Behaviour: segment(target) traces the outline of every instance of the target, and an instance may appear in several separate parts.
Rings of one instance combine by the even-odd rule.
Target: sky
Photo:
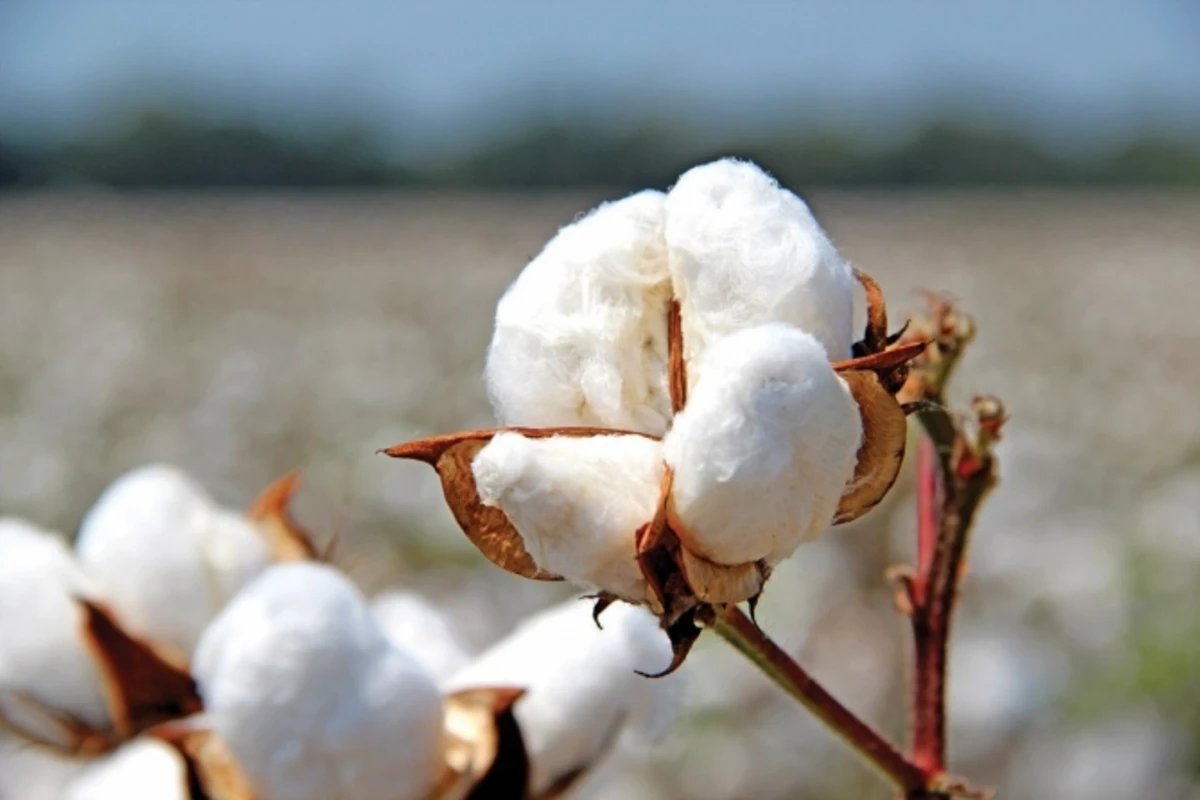
[[[1110,141],[1153,127],[1200,138],[1200,3],[1190,0],[743,0],[607,0],[601,4],[565,0],[467,0],[409,3],[398,0],[0,0],[0,135],[66,139],[98,120],[114,120],[147,95],[273,126],[320,126],[344,112],[356,115],[390,137],[454,143],[500,123],[519,124],[534,108],[614,118],[652,113],[719,129],[756,126],[779,120],[833,120],[870,138],[902,133],[939,107],[966,106],[983,119],[1014,120],[1045,139]]]

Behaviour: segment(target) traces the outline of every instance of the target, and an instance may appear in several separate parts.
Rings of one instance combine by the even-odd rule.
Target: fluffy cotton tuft
[[[592,603],[573,600],[529,618],[515,631],[451,679],[453,689],[505,685],[527,688],[527,693],[514,707],[531,760],[533,794],[540,794],[565,775],[593,764],[621,735],[643,743],[657,738],[673,723],[680,697],[679,673],[663,679],[646,679],[634,670],[655,674],[671,663],[671,645],[654,616],[643,609],[618,602],[602,614],[603,631],[596,627],[591,617]]]
[[[85,518],[76,545],[79,561],[106,591],[114,608],[131,630],[156,641],[168,643],[190,656],[205,627],[232,596],[268,562],[268,550],[264,539],[248,519],[217,507],[201,486],[180,470],[163,464],[137,468],[111,484]]]
[[[59,755],[50,750],[32,746],[26,741],[0,730],[0,800],[62,800],[64,790],[83,767],[82,761]]]
[[[667,195],[665,234],[674,289],[680,304],[686,358],[693,362],[720,337],[767,322],[786,322],[812,334],[824,347],[829,361],[848,357],[853,339],[853,302],[855,282],[851,269],[842,259],[804,202],[752,163],[725,159],[693,168],[683,175]],[[690,386],[698,382],[702,369],[693,367],[689,375]]]
[[[501,433],[479,452],[471,466],[482,503],[499,508],[508,516],[538,566],[585,587],[601,588],[635,602],[645,600],[646,584],[637,564],[634,538],[637,530],[655,515],[663,471],[661,443],[638,435],[528,438],[516,433]]]
[[[470,660],[469,649],[451,621],[440,609],[420,595],[410,592],[393,590],[381,594],[372,599],[371,610],[384,633],[395,646],[410,653],[432,674],[443,680],[463,667]]]
[[[188,800],[186,768],[180,755],[167,744],[151,739],[140,739],[122,747],[114,753],[92,764],[70,783],[62,795],[62,800]]]
[[[98,668],[83,636],[83,614],[74,597],[97,598],[95,586],[86,578],[61,538],[18,519],[0,518],[0,691],[22,694],[48,707],[72,714],[95,728],[104,729],[111,723]]]
[[[647,191],[601,206],[581,220],[563,228],[523,271],[499,303],[485,374],[489,395],[500,424],[550,426],[587,425],[636,430],[662,435],[671,416],[666,374],[666,308],[671,293],[663,234],[663,194]]]
[[[259,794],[277,800],[327,800],[334,797],[362,800],[418,800],[425,798],[442,770],[443,703],[434,679],[413,657],[393,646],[375,621],[363,596],[338,571],[321,564],[298,562],[270,567],[241,591],[210,626],[200,642],[193,667],[211,728],[226,744]]]
[[[665,460],[675,469],[670,510],[683,525],[686,546],[694,553],[720,564],[741,564],[764,559],[771,565],[789,556],[800,543],[816,537],[830,525],[842,493],[853,475],[862,434],[860,411],[847,386],[830,367],[824,348],[813,336],[784,324],[759,326],[721,339],[704,354],[701,379],[664,442]]]

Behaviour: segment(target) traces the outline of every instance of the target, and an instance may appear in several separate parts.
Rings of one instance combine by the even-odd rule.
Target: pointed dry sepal
[[[445,745],[446,770],[431,800],[484,800],[488,798],[524,798],[529,794],[530,764],[523,737],[512,707],[524,694],[524,689],[501,687],[497,688],[474,688],[453,693],[445,698]]]
[[[907,420],[903,409],[881,384],[875,372],[852,371],[841,374],[859,406],[863,427],[863,435],[853,480],[841,498],[834,520],[834,524],[842,524],[858,518],[876,506],[893,486],[901,468],[906,447],[907,433]]]
[[[150,730],[150,735],[174,747],[184,761],[189,800],[259,800],[243,771],[222,740],[204,724],[202,718],[193,717],[164,723]]]
[[[533,428],[516,427],[470,431],[413,441],[380,451],[391,457],[421,461],[434,467],[441,479],[445,499],[459,526],[475,546],[492,562],[511,573],[535,580],[554,581],[563,580],[560,576],[541,569],[525,548],[522,538],[506,515],[500,509],[484,505],[480,500],[471,463],[479,453],[499,432],[510,431],[531,438],[545,438],[553,436],[584,437],[620,434],[645,435],[635,432],[589,427]]]
[[[280,562],[303,561],[327,561],[331,554],[318,548],[310,532],[296,521],[290,509],[290,503],[299,486],[299,477],[293,472],[279,478],[260,493],[247,512],[247,517],[256,524],[265,538],[274,560]]]
[[[179,662],[126,631],[105,608],[89,600],[78,599],[84,613],[84,639],[99,668],[115,731],[119,740],[128,740],[158,723],[187,716],[199,711],[202,706],[196,684],[184,666]]]

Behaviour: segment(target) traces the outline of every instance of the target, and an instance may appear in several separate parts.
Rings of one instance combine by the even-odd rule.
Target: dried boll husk
[[[694,387],[663,443],[664,458],[675,473],[668,506],[670,523],[688,550],[718,565],[737,565],[761,560],[772,566],[792,554],[799,544],[811,540],[830,527],[844,489],[852,479],[862,438],[862,423],[857,405],[847,386],[832,369],[820,342],[809,334],[787,325],[771,324],[740,331],[718,341],[704,353],[700,368],[705,377]]]
[[[84,613],[76,597],[98,597],[98,589],[79,567],[62,538],[16,518],[0,519],[0,691],[4,696],[0,716],[21,715],[22,701],[58,710],[99,731],[112,725],[100,667],[94,660],[84,637]],[[43,732],[52,739],[54,731]]]
[[[507,684],[526,688],[514,707],[530,760],[533,797],[551,796],[566,787],[599,762],[619,740],[641,745],[655,740],[670,726],[677,712],[682,688],[678,677],[668,680],[649,680],[635,672],[659,672],[671,661],[671,645],[652,614],[638,607],[617,604],[601,616],[602,630],[593,623],[591,604],[574,599],[528,618],[514,631],[453,677],[449,685],[456,688]]]
[[[663,233],[663,194],[649,190],[603,206],[562,229],[526,267],[499,302],[485,372],[488,394],[501,425],[578,426],[595,425],[661,434],[666,430],[671,411],[666,381],[666,307],[671,295]]]
[[[104,590],[114,610],[131,630],[157,642],[166,643],[189,657],[206,626],[235,593],[267,564],[269,555],[263,536],[245,516],[218,507],[200,485],[180,470],[163,464],[137,468],[111,484],[84,518],[75,547],[80,563]]]
[[[433,791],[443,771],[443,706],[435,680],[415,658],[393,646],[375,621],[364,597],[337,570],[321,564],[298,562],[269,567],[238,594],[203,634],[193,666],[205,705],[205,722],[234,758],[257,795],[278,800],[302,800],[349,797],[365,800],[422,800]]]
[[[654,514],[663,470],[661,443],[638,435],[530,438],[512,431],[497,434],[475,457],[471,467],[481,503],[500,509],[519,533],[525,549],[540,568],[583,586],[600,589],[638,603],[645,600],[645,582],[636,562],[632,534]]]
[[[854,276],[804,202],[752,163],[729,158],[695,167],[682,175],[667,195],[665,234],[674,293],[680,304],[685,358],[689,366],[689,386],[696,386],[705,373],[699,357],[720,338],[763,323],[783,322],[804,330],[822,344],[830,361],[848,357],[853,339]]]

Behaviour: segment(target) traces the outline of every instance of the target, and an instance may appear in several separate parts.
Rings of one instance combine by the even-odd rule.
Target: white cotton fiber
[[[681,692],[679,673],[663,679],[647,679],[634,671],[656,674],[672,661],[671,645],[654,616],[642,608],[617,602],[601,615],[602,631],[592,621],[592,602],[573,600],[533,616],[451,680],[452,689],[504,685],[526,688],[527,692],[514,707],[531,760],[533,793],[543,792],[557,780],[600,759],[622,735],[644,743],[661,736],[674,720]]]
[[[479,452],[472,465],[481,502],[501,509],[512,522],[538,566],[585,587],[601,589],[636,602],[645,600],[646,585],[635,559],[635,533],[655,516],[663,471],[661,443],[638,435],[610,435],[590,437],[527,438],[515,433],[501,433]]]
[[[427,599],[413,592],[393,590],[378,594],[371,602],[371,610],[383,631],[394,645],[406,651],[422,663],[431,674],[443,680],[465,665],[470,658],[469,649],[452,622],[443,612]]]
[[[84,519],[76,545],[79,561],[105,591],[118,615],[134,632],[158,642],[170,644],[189,657],[205,627],[242,585],[267,564],[268,552],[264,538],[246,517],[217,507],[202,487],[182,471],[164,464],[137,468],[110,485]]]
[[[500,424],[544,426],[592,425],[663,434],[671,414],[666,375],[666,321],[670,287],[663,233],[663,194],[647,191],[604,205],[561,230],[519,276],[498,304],[494,336],[488,354],[485,376],[491,401]]]
[[[808,334],[784,324],[758,326],[723,338],[704,353],[702,377],[664,442],[665,460],[675,469],[670,508],[684,529],[680,533],[691,551],[719,564],[740,564],[764,559],[771,564],[789,556],[799,544],[822,533],[830,524],[844,489],[853,476],[862,430],[858,407],[845,383],[832,370],[820,343]]]
[[[853,339],[853,298],[856,284],[851,269],[842,259],[803,201],[751,163],[725,159],[693,168],[683,175],[667,195],[665,235],[674,290],[680,302],[686,357],[692,363],[720,337],[759,324],[784,321],[810,333],[824,346],[829,361],[848,357]],[[689,384],[694,386],[701,376],[698,364],[690,364]]]
[[[6,733],[0,728],[0,800],[62,800],[64,790],[84,766],[84,762],[68,757],[59,755],[48,749],[32,746],[25,740]]]
[[[269,567],[230,602],[204,634],[192,670],[198,681],[208,723],[229,749],[260,796],[278,800],[423,800],[442,770],[442,700],[434,679],[415,658],[393,646],[375,621],[363,596],[335,569],[318,563],[296,562]]]
[[[0,692],[21,694],[47,707],[71,714],[96,729],[108,728],[110,719],[99,670],[84,640],[82,612],[74,597],[98,598],[94,586],[81,571],[62,538],[13,517],[0,519]]]
[[[152,739],[139,739],[125,745],[114,753],[91,764],[71,782],[61,796],[63,800],[188,800],[186,768],[181,756],[169,745]]]

